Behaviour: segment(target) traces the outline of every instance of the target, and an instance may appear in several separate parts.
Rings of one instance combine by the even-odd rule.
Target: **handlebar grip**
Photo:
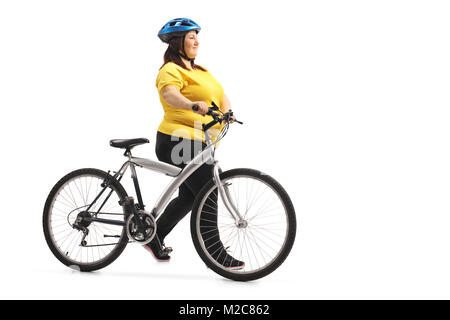
[[[212,108],[208,108],[208,112],[205,114],[209,115],[213,115],[213,110]],[[193,111],[197,111],[199,110],[199,106],[197,105],[193,105],[192,108]]]

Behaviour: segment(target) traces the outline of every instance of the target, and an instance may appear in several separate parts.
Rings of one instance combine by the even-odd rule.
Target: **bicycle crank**
[[[129,240],[133,240],[138,243],[143,245],[148,243],[155,237],[156,233],[156,221],[153,215],[146,211],[142,210],[138,210],[135,214],[130,215],[126,223],[126,229]]]

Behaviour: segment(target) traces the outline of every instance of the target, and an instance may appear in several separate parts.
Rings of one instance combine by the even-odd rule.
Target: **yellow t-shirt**
[[[222,104],[224,93],[223,87],[220,84],[208,71],[196,70],[187,70],[172,62],[168,62],[160,70],[157,76],[156,85],[165,114],[163,119],[158,128],[158,131],[170,135],[191,139],[200,140],[204,140],[201,124],[206,124],[213,120],[212,116],[205,115],[204,117],[190,110],[177,108],[171,106],[162,98],[162,90],[167,86],[171,85],[176,87],[184,97],[192,101],[205,101],[209,107],[212,101],[223,111]],[[218,124],[207,131],[213,138],[222,127]]]

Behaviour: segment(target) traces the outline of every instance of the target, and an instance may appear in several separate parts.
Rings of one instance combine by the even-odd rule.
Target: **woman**
[[[214,100],[223,113],[230,109],[230,103],[220,83],[204,68],[194,63],[198,51],[199,43],[197,35],[201,28],[194,21],[184,18],[178,18],[170,21],[162,27],[158,35],[163,42],[168,43],[168,47],[164,55],[164,63],[159,72],[156,80],[156,84],[165,115],[158,129],[156,143],[156,154],[159,160],[182,168],[199,152],[206,146],[201,128],[201,123],[209,123],[213,118],[206,115],[208,108]],[[201,189],[212,177],[212,165],[205,163],[180,186],[178,197],[173,199],[168,205],[157,221],[157,235],[154,240],[144,247],[150,250],[158,261],[170,261],[169,253],[173,250],[164,246],[164,239],[174,227],[192,208],[195,197]],[[226,267],[237,269],[244,268],[244,262],[235,259],[229,255],[220,240],[218,232],[207,240],[206,245],[210,254]],[[217,215],[210,222],[209,227],[217,228]],[[191,107],[198,105],[198,110],[194,112]],[[220,129],[220,125],[216,125],[216,129]]]

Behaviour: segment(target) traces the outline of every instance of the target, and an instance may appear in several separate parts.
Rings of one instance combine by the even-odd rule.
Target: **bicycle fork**
[[[228,185],[220,180],[220,169],[218,165],[218,160],[214,161],[213,174],[213,178],[219,192],[219,196],[221,197],[224,204],[226,208],[235,221],[237,227],[242,228],[247,227],[247,221],[245,221],[236,206],[229,192]]]

